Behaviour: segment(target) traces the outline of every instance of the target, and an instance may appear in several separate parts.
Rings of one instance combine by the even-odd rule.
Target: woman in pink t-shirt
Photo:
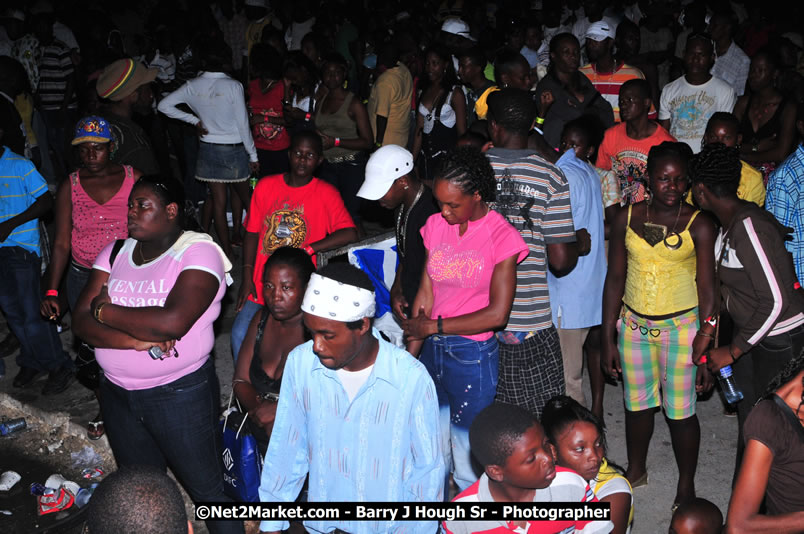
[[[226,288],[226,273],[231,267],[222,251],[208,235],[182,231],[183,192],[177,181],[145,176],[134,187],[129,198],[128,221],[129,237],[118,251],[111,243],[99,255],[75,311],[73,324],[76,334],[96,347],[97,360],[104,372],[100,387],[106,432],[118,467],[145,464],[163,469],[169,466],[195,502],[225,502],[220,452],[216,437],[219,405],[217,379],[210,355],[214,342],[213,323],[219,315]],[[242,524],[207,522],[211,532],[242,532]]]
[[[489,209],[488,202],[493,200],[496,187],[494,173],[485,155],[473,147],[460,147],[446,153],[441,171],[435,177],[433,193],[441,205],[441,213],[430,216],[421,232],[427,253],[426,269],[412,309],[414,317],[403,321],[409,351],[415,355],[421,349],[420,359],[434,379],[444,422],[444,452],[447,466],[451,456],[453,478],[462,491],[478,479],[472,467],[468,435],[469,428],[476,414],[493,402],[496,392],[498,369],[498,347],[493,332],[507,325],[516,287],[516,265],[527,257],[528,248],[518,231],[499,214]]]

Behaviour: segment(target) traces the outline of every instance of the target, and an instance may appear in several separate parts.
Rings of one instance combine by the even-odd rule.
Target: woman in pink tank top
[[[45,277],[46,291],[41,306],[42,315],[56,321],[64,311],[57,292],[66,269],[67,303],[72,311],[87,281],[96,257],[109,242],[128,237],[127,224],[128,197],[136,180],[140,178],[141,172],[130,167],[113,163],[109,158],[115,146],[107,121],[99,116],[90,116],[79,120],[72,145],[77,147],[81,168],[72,173],[59,187],[56,200],[55,217],[56,234],[49,266]],[[98,374],[88,370],[97,369],[91,347],[81,342],[77,363],[79,381],[96,391]],[[88,434],[91,439],[97,439],[104,434],[99,414],[89,425]]]

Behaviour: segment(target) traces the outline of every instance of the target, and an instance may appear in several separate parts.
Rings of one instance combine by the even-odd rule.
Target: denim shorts
[[[249,178],[249,160],[246,150],[242,144],[233,145],[215,144],[200,141],[195,173],[196,180],[207,182],[233,183],[245,181]]]

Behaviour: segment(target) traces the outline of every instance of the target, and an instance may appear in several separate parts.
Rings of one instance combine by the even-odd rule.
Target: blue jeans
[[[247,299],[242,309],[237,314],[233,323],[230,337],[232,349],[233,359],[236,366],[240,348],[243,342],[251,321],[254,316],[263,306]]]
[[[71,313],[74,313],[78,300],[89,279],[91,273],[91,269],[84,268],[71,261],[68,265],[67,277],[66,281],[67,299]]]
[[[16,361],[19,366],[46,372],[54,371],[64,366],[72,366],[72,361],[63,349],[54,323],[45,320],[40,313],[40,286],[41,260],[38,255],[20,247],[0,247],[0,306],[5,314],[10,329],[20,341],[21,349]]]
[[[148,465],[164,471],[169,466],[194,502],[231,502],[224,494],[220,435],[218,423],[218,381],[211,358],[199,369],[166,385],[140,390],[127,390],[114,384],[104,377],[101,381],[102,412],[107,435],[118,466]],[[211,533],[243,532],[242,522],[207,521],[207,526]]]
[[[497,386],[499,358],[497,339],[493,337],[484,341],[476,341],[460,336],[435,336],[428,337],[423,344],[420,359],[434,380],[440,408],[444,449],[445,465],[452,466],[453,479],[462,492],[479,478],[473,465],[469,442],[469,429],[476,415],[494,401]]]

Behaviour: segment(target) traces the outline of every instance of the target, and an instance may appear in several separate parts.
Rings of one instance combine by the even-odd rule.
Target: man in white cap
[[[585,38],[586,53],[590,62],[579,69],[589,79],[597,90],[612,106],[615,122],[620,122],[619,107],[619,93],[621,85],[631,79],[646,79],[641,70],[615,58],[613,54],[616,27],[604,20],[591,23],[586,33]],[[654,108],[651,118],[656,118],[656,113]]]
[[[426,256],[420,230],[430,216],[438,212],[431,189],[419,181],[414,170],[412,153],[397,145],[386,145],[373,153],[367,163],[364,182],[356,196],[370,200],[378,200],[382,207],[397,211],[395,229],[398,259],[396,275],[390,294],[393,312],[400,319],[410,317],[410,308],[417,293]]]
[[[375,297],[371,281],[365,273],[347,263],[332,263],[311,276],[302,302],[303,322],[313,339],[291,351],[285,365],[275,421],[263,468],[259,493],[261,502],[294,502],[309,473],[308,502],[411,502],[436,502],[442,499],[445,471],[441,450],[438,402],[434,385],[425,367],[408,353],[383,340],[371,324],[375,309]],[[306,531],[315,533],[346,532],[353,534],[397,532],[435,533],[438,528],[437,522],[356,521],[328,519],[304,521]],[[259,525],[262,532],[276,533],[288,528],[288,521],[264,521]]]

